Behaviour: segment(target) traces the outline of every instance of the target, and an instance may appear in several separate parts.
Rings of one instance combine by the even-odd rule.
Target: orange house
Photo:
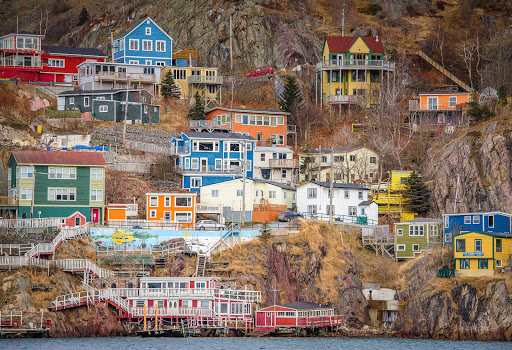
[[[241,133],[255,138],[258,141],[257,146],[268,146],[287,147],[287,137],[289,133],[295,133],[295,126],[287,126],[287,118],[290,114],[286,112],[267,110],[260,110],[236,108],[216,107],[207,112],[204,121],[191,121],[190,125],[191,129],[198,131],[224,131],[234,133]]]
[[[177,223],[181,227],[194,227],[196,220],[196,214],[195,209],[197,193],[189,192],[182,193],[147,193],[146,214],[146,221],[159,221],[169,223]]]
[[[468,92],[428,92],[426,93],[420,93],[418,97],[409,101],[409,121],[418,127],[427,126],[441,126],[445,128],[445,132],[451,132],[455,131],[455,126],[463,124],[466,120],[466,116],[469,106],[467,103],[472,101],[472,95]]]
[[[437,111],[446,110],[456,110],[458,105],[460,105],[464,103],[471,102],[471,92],[433,92],[429,93],[419,93],[419,110],[433,110],[431,111],[439,110]]]
[[[111,220],[126,220],[126,217],[127,207],[122,205],[106,205],[105,208],[105,224],[108,225],[108,221]]]

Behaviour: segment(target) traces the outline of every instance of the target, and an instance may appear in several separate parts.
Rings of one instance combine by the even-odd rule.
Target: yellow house
[[[372,187],[373,193],[372,200],[378,204],[379,208],[379,215],[389,215],[394,218],[399,218],[403,222],[413,220],[417,214],[412,212],[405,208],[405,204],[408,198],[404,196],[405,184],[412,171],[407,171],[393,170],[389,172],[389,177],[386,181]]]
[[[190,102],[194,97],[195,93],[198,92],[203,99],[206,108],[210,108],[215,107],[221,104],[223,77],[218,75],[218,68],[194,67],[184,67],[180,66],[172,67],[167,66],[162,69],[162,80],[164,80],[168,72],[172,72],[175,83],[179,85],[182,99],[188,99]]]
[[[317,104],[324,106],[340,105],[354,104],[369,107],[380,103],[382,82],[389,77],[389,73],[394,71],[395,66],[393,62],[385,60],[383,42],[377,37],[364,37],[360,36],[354,37],[327,36],[324,42],[322,52],[322,61],[317,64],[317,71],[316,84],[320,86],[321,95],[317,97]]]
[[[509,266],[509,261],[512,257],[512,234],[505,233],[483,232],[477,232],[473,231],[459,234],[454,237],[454,257],[456,264],[455,276],[468,277],[475,277],[490,276],[494,275],[495,268],[501,268]]]

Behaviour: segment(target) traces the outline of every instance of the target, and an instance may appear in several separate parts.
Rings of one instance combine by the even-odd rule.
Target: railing
[[[118,255],[133,255],[137,254],[140,255],[144,254],[155,255],[167,256],[180,253],[190,253],[192,252],[188,244],[184,241],[180,241],[163,245],[146,247],[142,245],[137,246],[129,245],[117,245],[115,244],[111,246],[99,246],[93,243],[89,243],[88,247],[93,250],[99,255],[105,255],[109,256]]]
[[[327,102],[330,104],[344,104],[359,103],[363,102],[363,96],[355,95],[333,95],[327,97]]]
[[[222,204],[216,205],[205,204],[197,203],[196,206],[196,213],[223,213],[223,206]]]
[[[218,289],[214,289],[215,295],[214,293],[215,298],[234,300],[242,300],[248,302],[261,302],[261,291],[236,290],[232,290],[224,289],[225,290]]]
[[[297,167],[297,160],[295,159],[270,159],[270,160],[269,164],[271,168],[293,168]]]
[[[92,273],[94,275],[99,278],[111,278],[115,276],[115,274],[113,271],[106,269],[100,267],[93,262],[87,259],[60,259],[58,260],[54,260],[55,266],[60,269],[65,271],[76,272]]]
[[[220,125],[219,125],[217,121],[211,120],[190,120],[189,125],[190,129],[215,129],[230,130],[231,128],[231,122],[227,122]]]
[[[34,244],[0,244],[0,255],[7,255],[11,256],[13,255],[20,256],[24,255],[34,247]]]
[[[395,63],[391,61],[384,60],[352,59],[340,59],[338,60],[330,60],[322,61],[317,63],[317,69],[337,69],[349,68],[376,69],[395,70]]]
[[[106,225],[109,227],[113,227],[127,229],[156,229],[179,230],[185,229],[188,230],[196,230],[194,223],[179,222],[175,222],[168,220],[162,220],[148,221],[140,219],[130,219],[126,220],[108,220]],[[98,224],[93,224],[94,227],[99,226],[103,226]]]
[[[99,80],[124,80],[140,82],[155,83],[156,81],[156,75],[154,74],[132,73],[122,72],[100,72],[96,74]]]
[[[362,226],[362,240],[363,246],[369,244],[395,244],[395,236],[393,232],[389,230],[389,225],[375,225],[371,226]]]
[[[133,141],[126,141],[124,148],[125,146],[125,148],[138,150],[151,153],[156,153],[161,154],[170,155],[172,154],[170,145],[169,147],[160,146],[155,144],[143,142]]]
[[[43,228],[50,227],[61,228],[62,222],[65,218],[35,218],[31,219],[0,219],[0,228]]]
[[[221,76],[203,76],[193,75],[188,77],[188,83],[197,84],[223,84],[223,77]]]
[[[108,169],[111,170],[121,171],[125,172],[142,173],[149,173],[150,171],[150,164],[148,163],[112,163],[108,165]]]
[[[0,206],[18,206],[18,197],[4,196],[0,196]]]
[[[190,173],[188,172],[197,173],[220,173],[225,174],[223,173],[234,174],[241,174],[242,172],[242,167],[240,166],[235,166],[231,168],[225,169],[227,168],[222,168],[218,169],[215,165],[199,165],[199,169],[191,169],[193,168],[185,169],[181,168],[181,170],[185,173]]]
[[[409,111],[437,111],[456,110],[460,110],[460,105],[447,103],[419,103],[418,101],[414,100],[410,100],[409,103]]]
[[[349,223],[361,225],[378,225],[378,220],[369,219],[365,216],[352,216],[333,214],[333,219],[334,223]],[[306,213],[302,213],[302,216],[307,219],[327,221],[329,220],[329,214],[312,213],[308,212]]]
[[[169,150],[171,155],[184,155],[190,153],[190,148],[187,146],[172,146]]]

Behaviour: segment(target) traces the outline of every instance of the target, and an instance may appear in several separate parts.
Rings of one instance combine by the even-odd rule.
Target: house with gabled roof
[[[150,66],[156,65],[159,66],[172,66],[172,59],[173,39],[159,26],[149,16],[133,23],[127,22],[127,29],[115,37],[112,52],[113,62],[131,64],[138,64]]]
[[[332,36],[327,36],[324,42],[322,52],[322,61],[318,62],[316,71],[317,103],[321,106],[345,105],[356,104],[366,108],[380,103],[381,93],[381,84],[384,79],[384,73],[388,74],[394,72],[395,67],[394,63],[386,59],[383,44],[379,37],[368,37],[358,36],[354,37]]]

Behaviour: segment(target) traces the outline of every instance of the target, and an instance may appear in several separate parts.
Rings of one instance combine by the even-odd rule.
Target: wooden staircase
[[[205,275],[206,264],[208,257],[207,255],[203,254],[199,254],[197,255],[196,266],[196,270],[194,276],[195,277],[204,277]]]
[[[470,93],[473,89],[467,84],[455,76],[431,58],[424,52],[420,50],[418,50],[417,54],[427,62],[447,77],[454,82],[464,90]]]

